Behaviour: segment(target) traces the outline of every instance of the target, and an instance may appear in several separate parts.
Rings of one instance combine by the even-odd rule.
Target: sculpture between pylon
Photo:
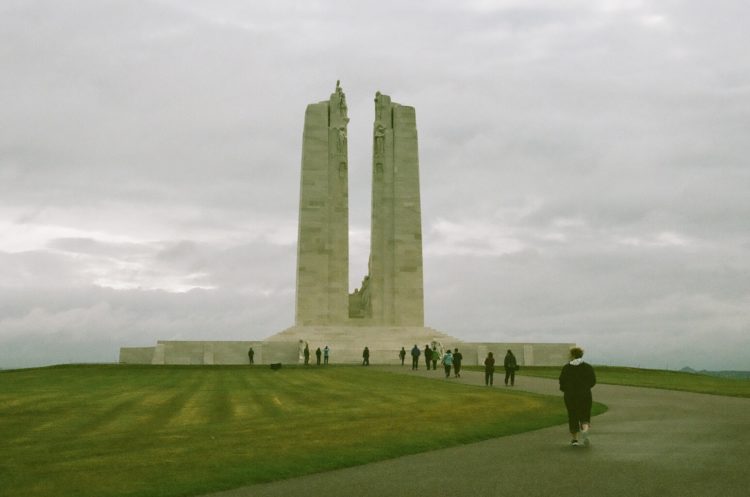
[[[297,326],[314,326],[321,325],[424,326],[422,243],[418,152],[415,109],[392,102],[389,96],[376,92],[373,132],[371,240],[368,270],[361,287],[349,294],[348,198],[347,107],[344,92],[337,81],[336,89],[327,101],[307,105],[303,137],[299,220],[295,322]]]

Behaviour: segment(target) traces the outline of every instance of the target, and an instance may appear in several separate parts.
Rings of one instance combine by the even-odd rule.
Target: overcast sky
[[[750,56],[750,4],[746,1],[514,0],[382,1],[58,1],[0,0],[0,369],[67,362],[116,361],[120,346],[149,346],[161,339],[262,339],[293,324],[297,218],[303,118],[306,104],[327,99],[339,78],[349,103],[351,288],[364,276],[369,248],[370,162],[374,94],[378,90],[417,110],[423,221],[426,324],[464,340],[574,342],[583,346],[591,363],[666,368],[750,369]]]

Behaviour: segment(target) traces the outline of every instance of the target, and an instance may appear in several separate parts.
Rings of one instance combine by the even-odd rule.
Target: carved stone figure
[[[340,153],[346,151],[347,139],[347,133],[346,128],[338,128],[337,135],[337,151]]]
[[[377,124],[375,131],[375,156],[383,156],[385,149],[384,143],[385,137],[385,128],[381,124]]]

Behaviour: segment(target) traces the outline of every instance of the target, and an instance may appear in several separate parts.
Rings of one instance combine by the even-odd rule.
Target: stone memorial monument
[[[348,186],[349,169],[347,131],[349,120],[345,94],[339,82],[328,100],[307,105],[303,131],[296,279],[295,325],[262,341],[233,342],[219,341],[159,341],[155,347],[121,348],[120,362],[163,364],[245,364],[247,348],[253,346],[258,364],[302,362],[300,350],[330,347],[331,363],[360,363],[362,349],[369,346],[371,363],[401,363],[397,353],[404,347],[409,351],[415,344],[422,349],[427,343],[438,349],[460,347],[464,356],[464,364],[482,364],[487,352],[492,351],[498,356],[508,349],[513,350],[521,365],[559,365],[565,362],[571,344],[489,343],[468,343],[424,325],[424,302],[421,213],[418,148],[415,108],[394,103],[389,96],[377,92],[375,96],[375,118],[373,122],[371,232],[369,264],[360,287],[349,293]]]

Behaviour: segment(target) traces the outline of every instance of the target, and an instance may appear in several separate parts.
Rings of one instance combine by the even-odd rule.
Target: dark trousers
[[[368,366],[369,366],[369,357],[365,357],[363,360],[363,365]]]
[[[506,368],[505,373],[505,385],[509,385],[508,384],[510,378],[510,384],[514,386],[515,374],[515,369],[513,368]]]
[[[329,357],[328,356],[324,356],[324,364],[326,364],[327,366],[329,359]]]
[[[321,364],[320,359],[321,361],[321,357],[318,354],[316,357],[316,364],[319,365]]]
[[[412,369],[418,369],[418,356],[412,356]]]
[[[404,357],[399,358],[401,359],[401,364],[403,367],[404,363]]]
[[[459,363],[454,363],[453,367],[455,376],[458,377],[460,376],[461,364]]]
[[[430,359],[426,358],[425,357],[426,366],[427,370],[430,370]]]
[[[432,366],[433,370],[436,370],[437,359],[433,359],[432,362]]]
[[[451,369],[451,365],[446,364],[445,366],[444,364],[445,370],[445,375],[447,379],[450,375]]]
[[[485,371],[485,384],[488,385],[493,385],[493,379],[494,371]]]
[[[304,357],[304,364],[307,365],[309,364],[309,355],[308,355]]]
[[[590,390],[582,393],[564,393],[564,399],[565,405],[568,413],[569,427],[571,433],[577,433],[580,429],[580,425],[583,423],[589,424],[590,422],[592,403],[592,396]]]

